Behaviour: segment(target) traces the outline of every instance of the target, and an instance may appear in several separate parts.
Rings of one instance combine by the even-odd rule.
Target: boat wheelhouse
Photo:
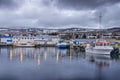
[[[112,50],[114,48],[109,44],[111,43],[105,40],[98,40],[93,44],[95,44],[95,48],[94,46],[93,49],[100,50]]]

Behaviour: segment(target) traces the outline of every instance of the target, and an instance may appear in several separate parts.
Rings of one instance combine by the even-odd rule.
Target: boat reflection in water
[[[96,72],[96,80],[104,80],[104,75],[102,74],[104,74],[103,70],[104,68],[108,68],[110,64],[111,63],[107,60],[110,60],[110,58],[108,58],[104,55],[92,55],[89,57],[89,61],[95,65],[97,67]]]
[[[94,54],[84,53],[70,49],[60,49],[52,47],[31,48],[17,48],[8,47],[4,48],[0,48],[0,80],[111,80],[116,79],[116,80],[120,79],[119,73],[120,75],[119,68],[120,63],[119,59],[115,60],[113,60],[107,55],[100,55]]]

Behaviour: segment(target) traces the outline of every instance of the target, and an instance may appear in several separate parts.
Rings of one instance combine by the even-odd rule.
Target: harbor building
[[[34,46],[34,42],[35,36],[27,35],[29,36],[25,35],[27,36],[19,35],[17,36],[13,36],[13,38],[12,39],[15,46]]]
[[[11,37],[8,35],[2,35],[0,38],[0,45],[9,45],[13,43],[12,37]]]
[[[35,39],[34,38],[35,45],[46,45],[50,46],[51,45],[55,46],[59,39],[59,37],[55,36],[43,35],[37,35]]]

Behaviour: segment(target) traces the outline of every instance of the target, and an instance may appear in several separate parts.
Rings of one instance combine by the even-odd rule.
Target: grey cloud
[[[107,8],[107,10],[104,16],[103,17],[103,24],[107,27],[120,27],[120,15],[119,17],[120,13],[120,6],[116,5],[114,6],[110,6],[112,7]],[[119,3],[119,5],[120,5],[120,4]]]
[[[120,0],[55,0],[56,2],[56,6],[60,7],[58,8],[67,9],[75,9],[79,10],[84,9],[96,9],[100,7],[112,5],[116,3],[119,3],[120,1]]]
[[[102,12],[103,17],[102,20],[102,26],[104,26],[104,28],[109,27],[115,27],[120,25],[120,16],[119,18],[120,10],[120,6],[119,0],[0,0],[0,25],[3,26],[29,26],[33,27],[35,26],[39,26],[43,25],[45,27],[55,27],[64,26],[71,27],[70,24],[73,27],[76,27],[76,25],[80,27],[98,27],[98,20],[100,12]],[[8,9],[9,10],[4,10],[4,9]],[[12,10],[15,9],[17,10]]]
[[[67,24],[69,28],[69,25],[72,25],[72,27],[76,27],[77,24],[77,26],[90,27],[91,27],[95,25],[94,22],[93,18],[95,17],[92,17],[92,14],[88,15],[90,14],[88,13],[81,15],[79,15],[80,11],[78,14],[71,16],[65,16],[60,14],[56,14],[48,13],[50,14],[44,13],[42,16],[45,18],[39,18],[37,23],[40,25],[43,24],[41,25],[48,26],[57,26],[55,27],[60,26],[67,26]],[[89,23],[89,26],[88,25]]]
[[[42,3],[47,6],[52,5],[50,4],[54,1],[52,0],[42,0]]]
[[[21,4],[22,1],[23,3],[23,0],[0,0],[0,9],[14,9],[18,8]]]

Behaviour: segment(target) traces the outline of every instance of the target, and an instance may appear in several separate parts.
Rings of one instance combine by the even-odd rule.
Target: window
[[[109,46],[109,43],[105,43],[104,46]]]

